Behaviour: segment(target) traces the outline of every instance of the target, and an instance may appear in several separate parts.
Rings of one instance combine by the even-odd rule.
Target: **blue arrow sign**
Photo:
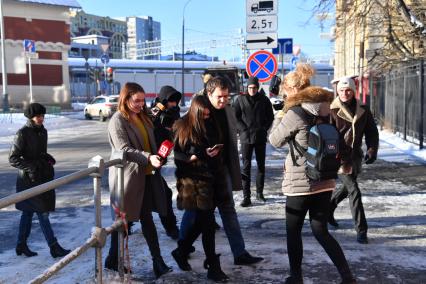
[[[109,56],[105,53],[100,57],[102,63],[104,64],[108,64],[109,60]]]
[[[24,39],[23,46],[24,44],[24,51],[26,52],[35,53],[36,51],[35,46],[35,42],[34,40]]]
[[[281,38],[279,39],[278,40],[278,46],[277,48],[273,48],[272,51],[273,54],[292,54],[293,52],[293,39],[291,38]]]

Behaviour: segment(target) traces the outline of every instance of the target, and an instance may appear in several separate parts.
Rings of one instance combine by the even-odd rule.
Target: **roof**
[[[82,8],[79,3],[75,0],[18,0],[16,1],[23,2],[27,2],[43,4],[48,5],[61,6],[73,8]]]

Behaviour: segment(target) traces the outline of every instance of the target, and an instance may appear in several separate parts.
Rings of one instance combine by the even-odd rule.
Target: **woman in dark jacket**
[[[212,173],[216,172],[218,160],[222,157],[219,154],[221,147],[218,143],[214,148],[216,142],[209,133],[212,125],[209,121],[210,113],[207,98],[203,96],[197,96],[192,99],[190,108],[187,115],[175,123],[174,127],[175,133],[175,145],[174,154],[175,158],[178,196],[177,199],[177,205],[178,209],[184,209],[186,213],[192,210],[191,214],[195,215],[195,221],[189,229],[183,238],[178,241],[178,248],[173,251],[172,255],[181,269],[187,271],[192,269],[187,259],[193,243],[201,231],[203,247],[206,257],[204,267],[208,269],[207,277],[218,282],[224,282],[229,279],[221,269],[219,260],[219,256],[215,252],[215,226],[214,211],[215,207],[214,196],[214,189],[215,179],[219,178]]]
[[[9,163],[14,167],[19,169],[16,185],[16,191],[20,192],[25,190],[50,181],[54,179],[54,170],[53,166],[56,161],[51,155],[47,153],[47,142],[48,138],[47,131],[43,125],[46,110],[43,105],[36,103],[32,103],[25,111],[24,115],[28,118],[26,125],[19,130],[16,135],[9,156]],[[22,212],[19,229],[18,240],[16,250],[17,255],[23,254],[29,257],[37,255],[37,253],[30,250],[27,245],[27,240],[31,232],[32,218],[35,212],[37,214],[43,233],[49,246],[52,257],[63,257],[71,251],[63,249],[58,243],[53,233],[49,219],[49,212],[55,211],[55,191],[51,190],[26,200],[16,203],[16,208]]]

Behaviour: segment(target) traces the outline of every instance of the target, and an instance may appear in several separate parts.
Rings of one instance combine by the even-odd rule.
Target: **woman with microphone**
[[[123,169],[124,173],[124,210],[127,222],[140,220],[143,234],[148,245],[153,261],[153,270],[157,278],[172,270],[163,261],[160,250],[156,228],[152,216],[152,211],[156,210],[161,215],[165,215],[167,211],[165,206],[166,198],[160,173],[156,169],[161,167],[162,161],[158,155],[154,135],[152,122],[148,114],[145,102],[145,91],[139,84],[128,81],[120,91],[118,110],[112,117],[108,126],[108,134],[112,152],[117,151],[124,151],[126,159]],[[104,267],[118,271],[118,234],[115,230],[111,236],[111,246]],[[111,205],[115,211],[119,208],[118,199],[118,179],[116,167],[112,167],[109,171],[109,183],[111,198]],[[131,272],[126,267],[125,272]]]

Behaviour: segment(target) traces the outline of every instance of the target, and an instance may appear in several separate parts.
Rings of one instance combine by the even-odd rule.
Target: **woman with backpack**
[[[337,268],[342,279],[342,283],[356,283],[340,245],[328,232],[327,222],[330,198],[335,186],[335,179],[315,180],[308,178],[306,171],[306,159],[303,154],[296,151],[294,155],[294,162],[290,152],[286,158],[284,179],[282,187],[283,193],[287,196],[286,203],[286,219],[287,247],[290,266],[290,275],[284,283],[290,284],[297,283],[303,283],[302,271],[301,267],[303,254],[302,231],[305,217],[308,211],[311,228],[314,236],[327,253]],[[282,117],[276,120],[269,136],[270,143],[275,147],[281,147],[293,140],[306,150],[308,147],[308,130],[319,120],[328,121],[330,106],[334,94],[319,87],[311,87],[309,79],[313,74],[313,69],[308,65],[298,66],[295,71],[288,74],[281,85],[287,94],[287,98]]]

